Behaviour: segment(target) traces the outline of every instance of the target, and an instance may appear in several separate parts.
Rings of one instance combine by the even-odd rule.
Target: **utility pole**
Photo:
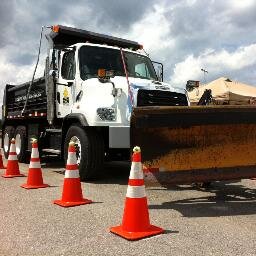
[[[207,73],[209,72],[205,69],[201,68],[201,70],[204,74],[204,82],[206,85],[206,73]]]

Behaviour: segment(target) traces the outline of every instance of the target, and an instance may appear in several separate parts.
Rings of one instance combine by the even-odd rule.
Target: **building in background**
[[[206,89],[210,89],[212,93],[213,100],[213,104],[222,105],[226,104],[233,105],[241,105],[256,104],[256,87],[235,81],[230,80],[229,78],[222,77],[207,84],[199,86],[199,87],[188,93],[190,101],[192,105],[196,105]]]

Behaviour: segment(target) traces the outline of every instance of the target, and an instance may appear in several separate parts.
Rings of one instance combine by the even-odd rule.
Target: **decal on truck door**
[[[69,94],[67,88],[65,88],[63,94],[63,105],[68,105],[69,103]]]

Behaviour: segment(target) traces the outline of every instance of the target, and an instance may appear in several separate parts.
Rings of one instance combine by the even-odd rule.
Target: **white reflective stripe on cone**
[[[32,151],[31,156],[34,158],[39,158],[39,155],[38,148],[32,148]]]
[[[68,154],[67,165],[72,165],[77,163],[76,152],[69,152]]]
[[[66,170],[65,173],[65,178],[79,178],[80,176],[79,175],[79,171],[77,170]]]
[[[8,160],[17,160],[17,155],[9,155],[8,158]]]
[[[41,166],[40,162],[30,162],[29,168],[41,168]]]
[[[141,162],[132,162],[131,167],[131,169],[129,179],[143,179],[144,177],[142,170],[142,166]]]
[[[140,186],[132,186],[128,185],[126,197],[133,198],[142,198],[146,197],[145,187],[144,185]]]
[[[9,152],[13,152],[12,153],[16,152],[16,148],[15,144],[12,144],[12,142],[10,148]]]

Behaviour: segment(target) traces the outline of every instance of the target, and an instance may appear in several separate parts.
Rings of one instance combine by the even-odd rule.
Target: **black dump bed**
[[[90,42],[90,43],[101,44],[106,44],[112,46],[116,46],[124,48],[129,48],[135,50],[139,50],[142,46],[137,42],[129,40],[98,33],[93,32],[81,29],[74,28],[61,25],[57,25],[52,27],[52,32],[46,37],[51,40],[53,45],[54,45],[54,48],[60,48],[72,45],[72,44]]]
[[[21,117],[22,111],[24,107],[26,101],[26,97],[30,83],[28,82],[20,85],[11,85],[7,84],[5,89],[4,96],[4,101],[3,103],[5,107],[5,116],[8,118],[14,118]],[[35,80],[34,80],[33,84],[31,88],[27,104],[24,113],[24,117],[29,116],[31,117],[36,116],[46,116],[47,110],[47,100],[46,93],[45,78],[40,78]]]

